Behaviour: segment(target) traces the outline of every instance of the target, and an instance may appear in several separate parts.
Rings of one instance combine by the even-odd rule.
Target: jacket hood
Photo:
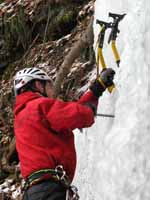
[[[14,114],[16,115],[25,107],[28,102],[34,99],[39,98],[42,96],[38,93],[31,92],[29,91],[30,92],[25,92],[17,96],[16,99],[14,106]]]

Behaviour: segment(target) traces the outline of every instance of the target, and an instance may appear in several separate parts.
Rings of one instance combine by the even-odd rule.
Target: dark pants
[[[52,181],[48,180],[38,184],[31,187],[26,191],[25,191],[24,195],[23,200],[66,200],[66,190],[61,183],[59,183]]]

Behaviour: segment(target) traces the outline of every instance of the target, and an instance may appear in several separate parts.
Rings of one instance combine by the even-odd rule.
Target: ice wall
[[[74,182],[79,188],[80,196],[81,200],[150,200],[150,54],[149,50],[150,46],[150,0],[96,0],[95,5],[95,19],[99,19],[107,21],[111,20],[108,16],[108,12],[120,13],[120,14],[124,13],[128,14],[120,24],[120,34],[117,43],[121,58],[121,64],[119,69],[116,67],[110,47],[106,42],[104,46],[104,55],[108,66],[116,70],[115,85],[116,83],[116,89],[111,95],[107,92],[100,98],[98,112],[100,113],[115,114],[115,119],[110,119],[97,117],[93,127],[84,131],[84,133],[76,133],[76,142],[78,157],[78,163],[76,176]],[[94,22],[95,41],[99,30],[98,27]]]

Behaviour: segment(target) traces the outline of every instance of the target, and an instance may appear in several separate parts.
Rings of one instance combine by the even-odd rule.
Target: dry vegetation
[[[6,177],[13,177],[12,181],[9,186],[15,184],[16,188],[20,184],[20,180],[18,170],[18,159],[15,147],[15,140],[13,130],[13,110],[14,96],[12,90],[12,80],[14,75],[17,70],[26,67],[34,66],[45,69],[52,77],[55,82],[56,95],[66,100],[72,100],[77,98],[80,96],[79,89],[88,82],[88,73],[90,73],[95,66],[95,61],[93,49],[92,20],[94,9],[94,1],[86,0],[70,1],[72,0],[40,0],[34,1],[28,0],[24,1],[20,0],[1,0],[0,3],[0,82],[1,86],[0,91],[0,158],[0,182],[3,183]],[[11,199],[12,192],[6,192],[0,199]]]

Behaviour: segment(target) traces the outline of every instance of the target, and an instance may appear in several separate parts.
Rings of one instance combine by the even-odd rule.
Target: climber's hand
[[[113,85],[113,81],[115,73],[115,71],[111,68],[107,68],[103,70],[100,74],[100,78],[102,81],[105,87],[105,88],[109,87]]]
[[[113,81],[115,73],[115,71],[114,70],[110,68],[107,68],[103,70],[100,74],[98,78],[91,84],[90,89],[94,94],[95,96],[100,97],[105,90],[107,88],[113,85],[114,84]]]

